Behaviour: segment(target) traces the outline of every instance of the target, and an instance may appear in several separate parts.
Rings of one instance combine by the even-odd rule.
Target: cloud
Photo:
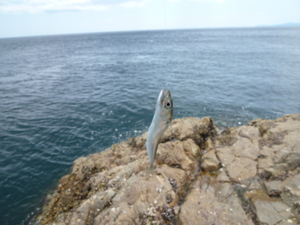
[[[136,7],[140,7],[144,6],[148,1],[149,3],[149,0],[142,0],[138,1],[134,0],[136,1],[132,0],[134,1],[130,1],[123,3],[119,4],[120,6],[128,8]]]
[[[5,3],[0,4],[0,12],[9,13],[36,13],[48,11],[78,11],[91,10],[96,11],[105,10],[107,6],[99,4],[93,4],[92,1],[88,0],[24,0],[14,1],[12,0]]]
[[[4,3],[0,3],[0,12],[5,13],[35,13],[46,12],[69,11],[102,11],[114,6],[118,6],[130,8],[135,7],[140,7],[146,5],[144,4],[150,0],[9,0]]]
[[[204,2],[217,3],[221,3],[227,1],[225,0],[167,0],[170,2],[185,2],[183,1],[188,2]]]

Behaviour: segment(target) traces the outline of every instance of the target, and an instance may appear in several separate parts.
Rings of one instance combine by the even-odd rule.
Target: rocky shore
[[[282,225],[287,224],[300,224],[300,114],[285,116],[275,120],[256,119],[241,127],[231,127],[221,133],[209,117],[201,118],[186,118],[173,120],[171,125],[165,133],[159,146],[155,162],[155,170],[149,170],[149,160],[145,147],[146,133],[141,136],[132,138],[124,142],[114,145],[102,152],[79,158],[75,161],[70,173],[61,178],[54,194],[49,197],[37,219],[38,224],[66,224],[70,225],[101,224],[178,224],[182,225],[197,224],[213,224],[217,225],[226,224],[270,224]]]

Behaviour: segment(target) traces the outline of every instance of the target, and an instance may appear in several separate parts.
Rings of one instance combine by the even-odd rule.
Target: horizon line
[[[247,26],[217,27],[209,27],[189,28],[172,28],[164,29],[160,28],[156,29],[150,29],[130,30],[121,30],[101,31],[80,32],[76,33],[63,33],[43,34],[32,35],[18,36],[14,36],[0,37],[0,39],[29,38],[40,37],[59,36],[76,35],[97,34],[121,33],[125,33],[144,32],[167,31],[174,31],[179,30],[177,31],[184,30],[202,30],[223,29],[237,29],[258,28],[285,28],[300,27],[300,23],[289,22],[289,23],[278,24],[270,25],[263,25]]]

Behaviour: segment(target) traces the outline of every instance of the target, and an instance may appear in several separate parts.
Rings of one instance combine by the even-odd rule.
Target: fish
[[[162,89],[160,92],[157,100],[155,112],[150,126],[148,130],[148,134],[146,144],[148,155],[150,159],[150,169],[153,169],[153,166],[155,158],[158,145],[163,134],[170,124],[173,116],[173,103],[170,91]]]

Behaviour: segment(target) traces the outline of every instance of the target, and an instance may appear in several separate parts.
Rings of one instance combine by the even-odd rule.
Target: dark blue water
[[[39,208],[44,198],[56,185],[60,177],[68,172],[74,160],[78,157],[101,151],[113,144],[146,131],[151,121],[157,96],[161,88],[168,87],[173,95],[175,118],[194,116],[198,117],[211,116],[218,126],[235,126],[242,125],[257,117],[271,119],[287,114],[300,112],[300,28],[255,28],[251,29],[224,29],[172,31],[89,34],[5,39],[0,40],[0,225],[27,224]]]

